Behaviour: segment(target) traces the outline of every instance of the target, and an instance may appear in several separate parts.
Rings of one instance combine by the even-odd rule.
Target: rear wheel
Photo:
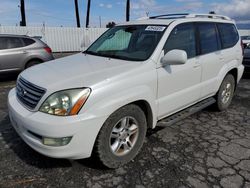
[[[96,155],[102,164],[110,168],[116,168],[120,166],[125,164],[130,161],[136,156],[143,144],[144,139],[146,134],[147,127],[146,118],[144,113],[138,106],[134,105],[130,105],[123,107],[118,110],[111,115],[106,121],[101,129],[96,141],[95,150]]]
[[[235,79],[233,75],[229,74],[224,78],[224,79],[222,83],[216,96],[216,99],[217,101],[215,105],[217,110],[222,111],[226,109],[230,105],[234,94],[235,88]]]

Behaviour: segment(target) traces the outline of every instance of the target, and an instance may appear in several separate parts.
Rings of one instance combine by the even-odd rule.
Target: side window
[[[10,49],[23,47],[23,44],[20,38],[14,37],[8,37],[7,40],[7,48]]]
[[[223,49],[232,47],[238,42],[239,38],[239,37],[236,27],[232,24],[225,24],[223,23],[221,24],[222,23],[218,24],[218,30],[219,30],[222,43],[222,45]]]
[[[0,50],[3,50],[8,49],[7,44],[7,38],[5,37],[0,37]]]
[[[31,39],[27,38],[22,38],[23,42],[25,46],[28,46],[35,43],[35,41]]]
[[[194,24],[192,23],[189,23],[185,24],[181,24],[175,27],[170,34],[169,38],[168,38],[166,43],[164,47],[164,52],[166,53],[174,49],[178,49],[186,51],[188,58],[191,58],[196,56],[196,48],[195,31]]]
[[[219,43],[218,41],[218,37],[216,29],[216,25],[213,23],[199,23],[198,26],[199,31],[199,35],[200,45],[201,55],[209,53],[214,52],[220,49]]]

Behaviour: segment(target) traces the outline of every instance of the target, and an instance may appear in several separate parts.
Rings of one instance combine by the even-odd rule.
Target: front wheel
[[[96,141],[95,148],[95,152],[98,158],[102,164],[109,168],[117,168],[125,164],[130,161],[136,156],[143,144],[146,133],[147,128],[147,124],[145,115],[141,108],[136,105],[128,105],[121,108],[115,112],[107,119],[99,133]]]
[[[235,88],[235,79],[233,75],[229,74],[224,78],[224,79],[222,83],[216,96],[216,109],[220,111],[222,111],[226,109],[230,105],[234,94]]]

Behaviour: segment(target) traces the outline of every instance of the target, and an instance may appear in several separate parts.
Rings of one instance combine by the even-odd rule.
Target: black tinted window
[[[23,47],[22,40],[21,42],[20,38],[14,37],[8,37],[7,40],[7,45],[8,49],[17,48]]]
[[[238,42],[239,38],[238,32],[237,31],[234,25],[232,24],[218,24],[218,28],[219,30],[222,43],[222,47],[224,48],[228,48],[232,47]]]
[[[8,49],[7,48],[7,38],[5,37],[0,37],[0,50]]]
[[[211,23],[200,23],[198,24],[199,32],[200,46],[201,54],[205,54],[210,53],[216,51],[220,49],[218,41],[216,29],[215,24]]]
[[[27,38],[23,38],[22,40],[23,40],[25,46],[27,46],[35,43],[35,41],[31,39]]]
[[[188,58],[192,58],[192,57],[196,56],[196,49],[195,36],[195,32],[194,25],[191,23],[187,23],[189,24],[182,24],[175,27],[171,33],[164,47],[165,54],[166,53],[174,49],[178,49],[186,51]]]

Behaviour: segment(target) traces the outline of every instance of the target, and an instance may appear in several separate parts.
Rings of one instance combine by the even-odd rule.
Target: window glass
[[[97,50],[99,51],[114,50],[126,50],[124,49],[128,48],[129,42],[132,34],[123,30],[122,30],[117,31],[117,32],[110,36],[110,38],[105,41],[101,44]],[[120,42],[117,42],[118,41]]]
[[[228,48],[232,47],[238,42],[239,38],[238,32],[237,31],[234,25],[232,24],[218,24],[218,28],[219,30],[222,43],[222,47],[224,48]]]
[[[200,46],[201,54],[205,54],[209,53],[214,52],[220,49],[218,42],[216,29],[215,24],[211,23],[200,23],[199,25],[198,23],[199,32]]]
[[[31,39],[27,38],[22,38],[23,41],[26,47],[27,46],[35,43],[35,41]]]
[[[7,38],[5,37],[0,37],[0,50],[4,50],[7,49]]]
[[[7,40],[7,47],[8,49],[17,48],[23,47],[22,40],[21,42],[20,38],[14,37],[8,37]]]
[[[196,47],[195,32],[194,25],[191,23],[187,23],[189,24],[182,24],[175,27],[171,33],[164,47],[164,52],[166,53],[174,49],[178,49],[186,51],[188,58],[191,58],[196,56]]]

